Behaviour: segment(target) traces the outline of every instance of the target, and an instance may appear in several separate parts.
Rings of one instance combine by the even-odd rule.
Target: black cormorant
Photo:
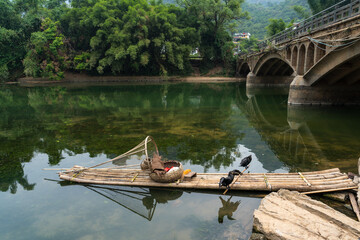
[[[225,186],[228,190],[229,188],[229,186],[232,182],[234,178],[234,175],[238,175],[242,173],[238,170],[234,170],[229,172],[227,177],[222,177],[220,180],[219,184],[219,188],[221,188],[221,186]]]

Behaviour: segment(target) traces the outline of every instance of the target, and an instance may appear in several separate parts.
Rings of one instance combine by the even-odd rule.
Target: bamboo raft
[[[191,189],[219,190],[219,181],[222,177],[226,177],[229,173],[197,173],[194,177],[181,179],[172,183],[167,183],[157,182],[150,178],[150,169],[142,166],[143,163],[151,164],[152,160],[148,152],[149,148],[148,144],[153,142],[154,152],[159,156],[159,152],[155,141],[151,136],[147,136],[144,140],[132,149],[125,153],[105,162],[89,167],[75,166],[72,168],[59,172],[59,177],[64,180],[86,184],[115,185],[123,186],[146,187],[174,188]],[[232,191],[236,190],[243,191],[277,191],[280,189],[297,190],[295,191],[310,193],[335,191],[353,189],[358,188],[347,175],[340,172],[341,171],[337,168],[320,171],[289,173],[245,173],[237,177],[230,186]],[[131,169],[130,166],[123,166],[128,168],[127,169],[119,167],[101,168],[96,168],[102,165],[140,153],[145,153],[145,159],[139,166],[143,169]]]
[[[295,190],[301,192],[306,192],[315,193],[319,191],[323,192],[344,190],[357,188],[357,185],[353,183],[346,174],[339,172],[341,171],[337,168],[320,171],[289,173],[245,173],[239,177],[237,181],[231,186],[231,191],[277,191],[281,189]],[[86,168],[79,166],[76,166],[64,172],[59,172],[59,177],[64,180],[85,184],[116,185],[123,186],[146,187],[176,188],[189,189],[210,189],[219,190],[219,181],[221,177],[227,176],[227,173],[198,173],[194,178],[186,179],[182,182],[166,183],[161,183],[153,181],[149,176],[150,171],[146,170],[136,169],[98,168]],[[226,188],[222,187],[222,191]]]

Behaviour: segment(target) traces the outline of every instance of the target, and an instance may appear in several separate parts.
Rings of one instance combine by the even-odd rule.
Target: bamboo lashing
[[[132,178],[131,182],[134,182],[137,177],[139,174],[140,173],[136,173],[134,177]]]
[[[264,180],[266,184],[267,185],[265,186],[270,188],[270,192],[272,189],[271,184],[269,182],[267,178],[266,174],[264,174]]]
[[[311,185],[306,178],[305,178],[301,172],[298,172],[298,173],[300,176],[305,182],[308,186],[312,186]]]

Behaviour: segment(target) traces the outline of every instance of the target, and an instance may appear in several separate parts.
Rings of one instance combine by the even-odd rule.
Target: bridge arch
[[[253,70],[253,73],[257,76],[290,76],[294,71],[287,59],[283,59],[281,55],[277,53],[270,53],[261,57],[257,62]]]
[[[305,70],[306,73],[314,64],[314,56],[315,52],[314,45],[311,41],[307,48],[306,53]]]
[[[318,62],[321,58],[325,56],[326,52],[326,46],[324,44],[320,43],[318,43],[316,47],[315,54],[315,62]]]
[[[302,44],[299,49],[299,54],[298,58],[297,71],[298,75],[304,75],[305,69],[304,71],[305,67],[305,58],[306,48],[304,44]]]
[[[304,75],[304,79],[307,85],[311,86],[316,84],[323,83],[329,85],[333,85],[340,82],[346,85],[352,85],[360,80],[360,41],[358,41],[350,46],[346,47],[342,49],[338,49],[329,53],[325,56],[316,64]]]
[[[298,50],[297,46],[294,46],[292,50],[291,61],[291,66],[296,69],[297,65],[297,62]]]
[[[289,61],[291,61],[291,49],[289,46],[286,50],[286,59]]]
[[[250,71],[250,68],[248,63],[246,62],[242,62],[240,65],[238,73],[238,75],[242,77],[246,77]]]

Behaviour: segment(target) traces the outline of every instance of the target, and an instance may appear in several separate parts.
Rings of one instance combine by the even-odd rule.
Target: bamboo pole
[[[356,188],[358,187],[354,186],[353,187],[337,188],[331,189],[327,189],[314,191],[306,192],[305,192],[300,193],[306,195],[311,194],[321,193],[330,192],[338,191],[351,190]]]
[[[69,170],[69,168],[44,168],[41,170],[48,171],[60,171]]]
[[[353,210],[355,213],[357,217],[358,221],[360,221],[360,215],[359,208],[354,195],[353,193],[349,193],[350,200]]]
[[[332,169],[320,170],[320,171],[302,172],[302,173],[304,176],[320,174],[329,173],[341,173],[339,169],[340,168],[330,168]],[[292,175],[298,176],[298,173],[296,172],[292,173],[267,173],[265,174],[272,175],[283,175],[287,176]],[[242,175],[258,175],[263,176],[263,173],[246,173]],[[218,173],[197,173],[199,174],[216,175],[220,173]],[[221,173],[219,174],[223,174],[225,173]]]

